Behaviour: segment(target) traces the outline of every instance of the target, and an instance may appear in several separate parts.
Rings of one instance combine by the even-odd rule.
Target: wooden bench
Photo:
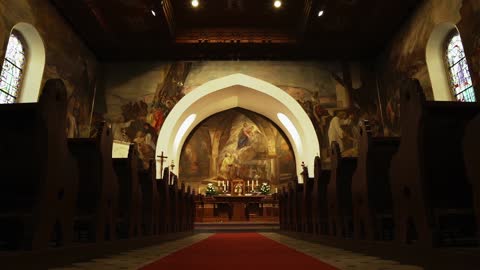
[[[185,184],[181,183],[179,188],[177,192],[177,204],[178,202],[177,209],[177,219],[176,217],[177,230],[181,232],[185,230],[186,218],[185,216],[186,212],[185,210],[186,206],[186,195]]]
[[[179,196],[178,179],[177,177],[174,173],[170,172],[169,179],[169,184],[170,182],[168,189],[170,202],[169,200],[169,204],[170,208],[169,213],[169,232],[173,233],[175,232],[179,232],[179,225],[178,221],[179,209]]]
[[[303,179],[302,201],[301,208],[302,228],[302,232],[307,233],[313,233],[313,228],[312,205],[312,196],[314,183],[314,179],[308,177],[308,171],[306,167],[304,167],[301,175]]]
[[[322,163],[320,157],[316,156],[314,162],[314,178],[311,198],[311,203],[312,205],[311,209],[312,213],[313,233],[317,235],[327,235],[329,232],[328,220],[327,193],[327,187],[329,183],[331,171],[326,169],[322,169]]]
[[[194,223],[195,215],[195,193],[189,185],[187,188],[186,197],[185,218],[185,229],[186,231],[190,231],[194,229],[193,227]]]
[[[392,157],[397,151],[401,140],[397,137],[373,137],[367,120],[360,125],[359,154],[356,170],[353,176],[352,183],[354,230],[354,239],[379,240],[393,240],[393,210],[391,193],[390,176],[389,174]]]
[[[73,219],[77,190],[76,164],[71,156],[67,146],[66,133],[66,93],[65,86],[60,79],[51,79],[46,82],[38,103],[0,104],[0,113],[3,128],[0,134],[0,167],[2,174],[0,185],[0,249],[14,250],[19,249],[45,249],[51,245],[60,246],[66,245],[71,242],[73,234]]]
[[[139,179],[142,192],[142,230],[145,235],[157,235],[160,231],[160,200],[159,193],[157,188],[156,171],[156,164],[155,160],[150,160],[150,167],[146,170],[140,168],[139,175]]]
[[[302,222],[302,218],[303,188],[303,184],[298,182],[298,178],[296,177],[288,184],[289,190],[288,189],[289,196],[288,194],[289,204],[289,210],[291,214],[290,217],[290,223],[289,221],[291,231],[301,232],[303,227]]]
[[[469,122],[467,126],[463,143],[464,158],[467,175],[472,186],[473,190],[473,199],[476,218],[477,230],[477,236],[480,236],[480,154],[480,114],[477,114],[477,116]]]
[[[75,241],[101,242],[105,240],[112,240],[116,239],[115,229],[118,206],[118,196],[119,189],[117,176],[115,175],[112,163],[112,151],[113,135],[109,126],[105,122],[101,122],[98,128],[98,133],[96,138],[86,138],[68,139],[68,145],[77,162],[78,170],[79,183],[75,224]]]
[[[170,226],[170,203],[171,205],[169,187],[170,172],[168,168],[169,167],[165,167],[163,171],[163,175],[161,180],[157,182],[157,187],[159,194],[160,202],[159,206],[160,210],[159,217],[160,233],[168,233]]]
[[[332,142],[331,151],[331,177],[327,189],[328,211],[329,228],[330,230],[329,234],[333,236],[338,236],[348,238],[353,238],[352,199],[351,186],[352,176],[356,168],[357,162],[357,157],[342,157],[339,146],[337,142]]]
[[[142,191],[140,185],[138,171],[138,157],[134,144],[129,144],[128,156],[113,158],[113,167],[117,176],[119,187],[118,217],[116,225],[117,238],[130,238],[142,235],[141,229],[142,219]]]
[[[427,101],[419,82],[415,80],[404,82],[401,91],[401,119],[402,135],[398,153],[392,158],[391,173],[391,183],[395,221],[395,237],[399,242],[414,244],[418,246],[472,245],[476,243],[475,233],[477,229],[475,223],[473,210],[472,187],[466,176],[462,143],[467,123],[480,112],[478,104],[472,103]]]
[[[281,230],[288,230],[289,218],[289,213],[288,194],[287,190],[285,186],[281,187],[279,195],[278,193],[279,209],[279,225]]]

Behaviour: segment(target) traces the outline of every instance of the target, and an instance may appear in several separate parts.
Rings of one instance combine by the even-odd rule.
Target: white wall
[[[448,71],[445,64],[445,43],[446,39],[452,30],[456,30],[456,25],[449,23],[442,23],[437,25],[431,34],[426,47],[426,60],[433,92],[434,100],[439,101],[451,101],[455,100],[450,84],[449,85]]]

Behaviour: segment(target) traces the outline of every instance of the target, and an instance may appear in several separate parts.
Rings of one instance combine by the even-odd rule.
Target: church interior
[[[3,125],[0,135],[0,269],[143,269],[148,270],[193,269],[242,269],[285,270],[293,268],[323,270],[480,270],[480,0],[74,0],[0,0],[0,114]]]

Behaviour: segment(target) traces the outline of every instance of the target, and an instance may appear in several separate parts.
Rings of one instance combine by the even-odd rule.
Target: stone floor
[[[423,268],[417,266],[403,265],[395,261],[383,260],[379,258],[350,252],[345,250],[330,247],[319,244],[298,240],[287,236],[272,232],[263,232],[262,235],[296,250],[311,256],[342,270],[422,270]],[[176,251],[203,240],[212,235],[211,233],[198,233],[192,236],[158,245],[126,252],[113,256],[95,259],[87,262],[77,263],[64,268],[55,268],[55,270],[78,270],[82,269],[95,270],[101,270],[120,269],[131,270],[136,269],[168,255]]]

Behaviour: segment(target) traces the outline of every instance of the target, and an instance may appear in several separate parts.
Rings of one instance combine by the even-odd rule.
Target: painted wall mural
[[[49,78],[61,78],[66,85],[68,98],[67,119],[67,137],[89,137],[91,132],[90,125],[90,118],[94,96],[95,83],[97,79],[97,61],[95,57],[71,28],[70,26],[49,1],[42,1],[26,0],[22,1],[14,0],[5,0],[0,2],[0,44],[0,56],[4,53],[3,45],[7,43],[7,39],[12,28],[19,22],[29,23],[37,29],[43,39],[46,53],[46,60],[42,86]]]
[[[321,146],[320,155],[328,166],[329,160],[329,146],[332,140],[340,140],[345,155],[357,155],[358,138],[356,126],[361,116],[375,119],[378,109],[361,110],[363,103],[349,96],[344,76],[344,70],[340,63],[268,61],[179,61],[174,62],[114,63],[106,65],[105,100],[107,111],[102,117],[113,123],[114,137],[117,140],[137,143],[137,147],[144,166],[148,167],[148,160],[154,158],[156,139],[163,122],[174,105],[185,95],[206,82],[236,73],[241,73],[270,83],[282,89],[293,97],[304,109],[309,116],[317,132]],[[197,172],[206,172],[203,167]],[[195,167],[191,167],[192,172],[197,171]],[[200,140],[193,145],[201,145]],[[211,145],[203,145],[208,149]]]
[[[211,116],[196,127],[184,144],[180,160],[179,178],[198,190],[203,190],[208,183],[217,184],[219,180],[241,179],[245,181],[255,179],[261,182],[265,182],[276,186],[284,184],[296,174],[294,155],[285,135],[268,119],[256,113],[239,108],[235,108]]]
[[[400,87],[404,82],[413,78],[418,79],[423,89],[427,99],[433,100],[433,91],[426,61],[426,49],[431,33],[438,24],[447,22],[457,26],[462,38],[475,89],[479,88],[480,78],[479,54],[480,48],[478,40],[479,33],[478,28],[479,24],[478,19],[480,15],[480,1],[448,0],[428,0],[419,6],[417,11],[398,33],[381,59],[377,68],[379,72],[380,95],[384,126],[384,136],[400,135],[400,112],[399,107]]]

